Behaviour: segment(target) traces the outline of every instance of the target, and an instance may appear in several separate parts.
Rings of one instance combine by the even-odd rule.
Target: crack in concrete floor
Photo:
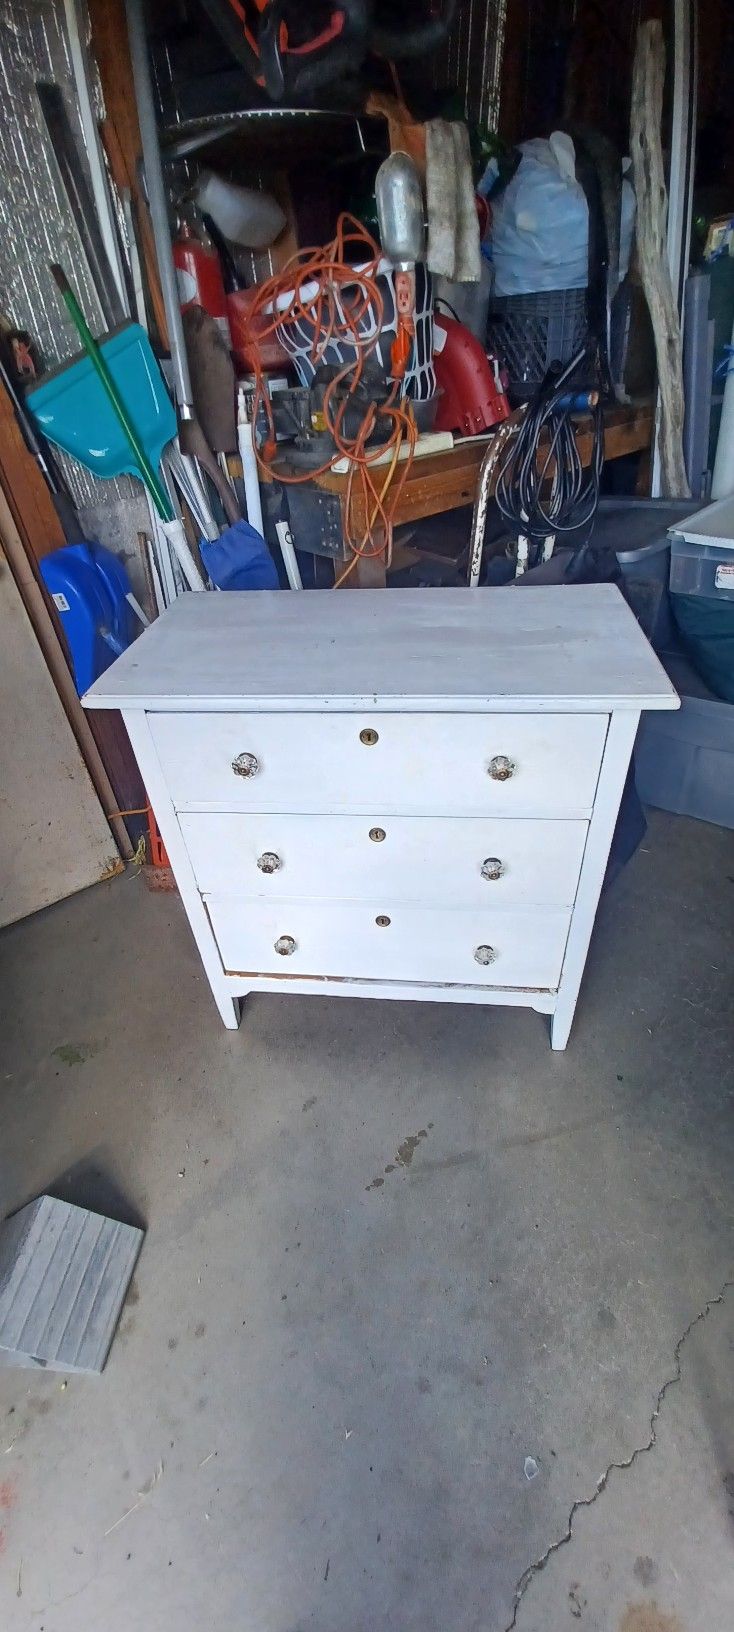
[[[503,1632],[514,1632],[518,1624],[518,1615],[527,1590],[555,1554],[572,1541],[575,1515],[581,1510],[593,1506],[606,1488],[613,1473],[627,1471],[644,1455],[652,1450],[657,1440],[657,1424],[665,1398],[672,1387],[680,1383],[682,1375],[681,1354],[686,1341],[694,1329],[707,1318],[711,1310],[724,1302],[728,1291],[734,1284],[734,1278],[727,1278],[718,1293],[710,1298],[688,1324],[676,1343],[673,1353],[674,1369],[660,1387],[650,1421],[650,1432],[647,1441],[635,1447],[627,1459],[610,1463],[600,1477],[592,1494],[575,1500],[570,1510],[565,1532],[558,1538],[551,1542],[542,1555],[526,1567],[517,1584],[514,1595],[512,1615]]]

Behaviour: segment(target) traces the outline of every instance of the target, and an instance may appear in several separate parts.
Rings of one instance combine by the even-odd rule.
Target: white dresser
[[[84,699],[88,708],[120,708],[123,715],[220,1014],[229,1028],[239,1024],[240,998],[253,990],[530,1006],[551,1016],[551,1045],[562,1050],[568,1039],[617,813],[641,710],[677,707],[679,700],[620,593],[612,586],[187,595],[174,604],[98,681]]]

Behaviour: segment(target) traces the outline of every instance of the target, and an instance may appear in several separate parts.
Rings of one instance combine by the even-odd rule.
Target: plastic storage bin
[[[661,654],[661,659],[682,700],[680,710],[674,713],[645,715],[638,734],[635,752],[636,785],[640,797],[645,804],[734,829],[734,705],[720,700],[708,689],[684,655]]]
[[[671,540],[670,588],[671,594],[697,595],[734,602],[734,540],[729,544],[697,543],[674,531]]]
[[[625,595],[641,626],[656,651],[674,647],[675,640],[668,593],[670,554],[669,530],[687,511],[688,501],[640,498],[633,496],[605,496],[600,499],[593,536],[597,545],[607,545],[614,550],[623,576]]]
[[[676,524],[671,543],[670,590],[672,612],[687,653],[705,682],[718,697],[729,703],[734,703],[734,498],[727,497]]]

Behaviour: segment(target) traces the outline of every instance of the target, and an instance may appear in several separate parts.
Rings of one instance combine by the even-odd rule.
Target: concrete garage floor
[[[656,815],[642,851],[603,904],[569,1052],[552,1056],[541,1017],[520,1011],[265,996],[250,1002],[238,1035],[221,1028],[176,898],[154,897],[132,876],[92,890],[9,931],[1,938],[0,1194],[6,1211],[45,1188],[147,1223],[147,1240],[105,1375],[98,1379],[0,1373],[0,1625],[23,1632],[440,1632],[714,1632],[734,1625],[734,1148],[731,996],[734,840],[722,830]]]

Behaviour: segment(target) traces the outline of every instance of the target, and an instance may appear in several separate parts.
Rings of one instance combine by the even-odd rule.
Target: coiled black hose
[[[495,493],[498,508],[515,535],[529,539],[528,564],[534,566],[546,537],[586,531],[582,544],[587,540],[596,515],[604,457],[603,413],[598,392],[591,394],[596,399],[592,407],[594,444],[590,465],[584,470],[572,420],[576,399],[568,382],[592,353],[585,345],[564,368],[554,364],[529,407],[517,436],[511,441],[500,468]],[[548,439],[544,456],[537,457],[544,432]]]

